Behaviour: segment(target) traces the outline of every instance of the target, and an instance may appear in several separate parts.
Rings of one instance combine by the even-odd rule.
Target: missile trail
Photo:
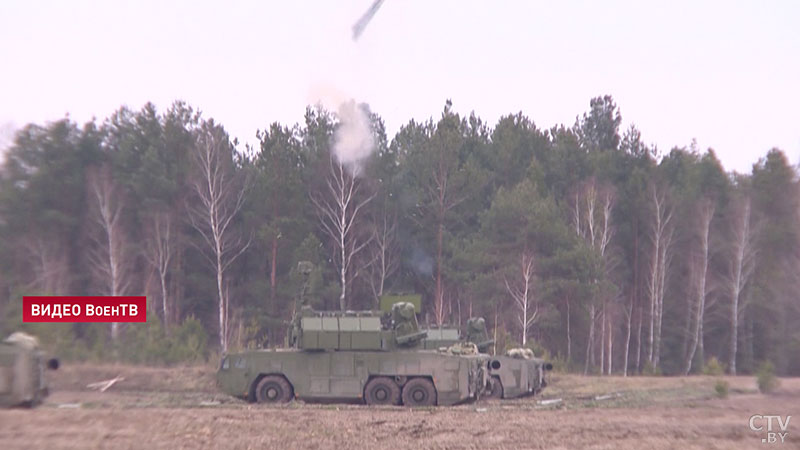
[[[357,41],[382,4],[385,0],[375,0],[370,7],[352,27],[353,35],[353,40]]]

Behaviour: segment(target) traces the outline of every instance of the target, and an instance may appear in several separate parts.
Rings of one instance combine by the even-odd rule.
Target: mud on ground
[[[375,449],[434,448],[633,449],[715,449],[800,448],[800,416],[790,422],[785,444],[762,445],[765,434],[749,430],[750,415],[800,415],[800,378],[782,380],[781,388],[772,395],[758,394],[753,377],[586,377],[556,374],[541,397],[502,401],[485,401],[456,407],[420,409],[294,403],[277,407],[250,405],[216,392],[212,369],[203,367],[175,368],[170,369],[96,365],[66,366],[50,376],[53,392],[44,405],[32,410],[0,410],[0,449],[167,449],[222,448],[226,449],[299,448]],[[731,385],[728,399],[714,398],[714,383],[723,378]],[[117,377],[124,377],[103,393],[87,388],[88,384]]]

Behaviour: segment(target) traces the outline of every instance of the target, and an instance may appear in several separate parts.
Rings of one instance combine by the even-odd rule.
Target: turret
[[[365,350],[386,351],[403,348],[416,348],[427,335],[425,331],[420,331],[416,318],[414,304],[406,302],[400,302],[392,305],[390,313],[375,311],[314,311],[309,307],[303,307],[290,327],[288,339],[290,345],[296,348],[306,350]]]
[[[467,322],[467,331],[465,339],[467,342],[471,342],[475,344],[480,352],[487,353],[490,347],[494,344],[494,340],[489,338],[484,318],[479,317],[477,318],[470,318]]]

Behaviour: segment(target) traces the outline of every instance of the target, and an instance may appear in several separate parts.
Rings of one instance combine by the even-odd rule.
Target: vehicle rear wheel
[[[377,377],[369,381],[366,386],[364,396],[366,404],[371,405],[400,405],[400,388],[395,381],[387,377]]]
[[[288,381],[284,378],[280,376],[266,376],[260,380],[256,387],[255,393],[256,401],[259,403],[285,403],[291,401],[293,395],[292,388]]]
[[[406,383],[403,388],[402,395],[403,405],[411,407],[434,406],[436,403],[436,390],[432,382],[425,378],[413,378]]]
[[[497,376],[492,376],[490,384],[490,390],[487,397],[491,399],[502,399],[503,395],[503,387],[500,378]]]

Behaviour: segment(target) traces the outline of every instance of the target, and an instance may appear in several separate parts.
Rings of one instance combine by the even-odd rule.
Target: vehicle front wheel
[[[436,390],[432,382],[425,378],[413,378],[406,383],[403,388],[402,395],[403,404],[406,406],[413,407],[434,406],[436,403]]]
[[[369,381],[365,388],[364,396],[366,404],[371,405],[400,405],[400,389],[395,381],[387,377],[377,377]]]
[[[291,401],[293,395],[292,388],[288,381],[284,378],[280,376],[266,376],[260,380],[256,387],[255,394],[256,401],[259,403],[286,403]]]

